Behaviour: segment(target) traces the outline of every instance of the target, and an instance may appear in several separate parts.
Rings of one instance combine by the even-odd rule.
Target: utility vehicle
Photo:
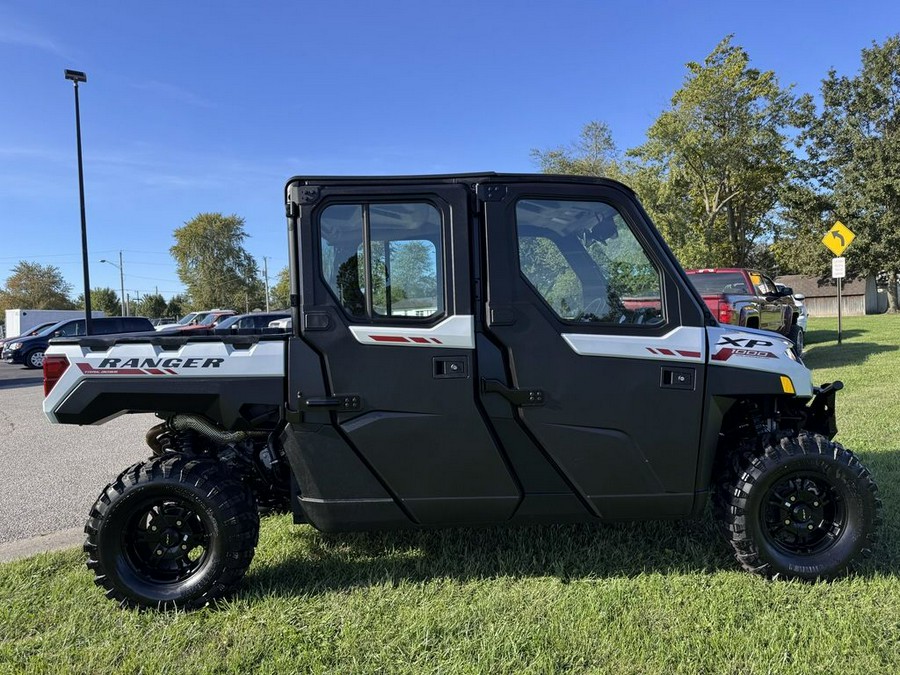
[[[876,531],[878,503],[874,480],[853,454],[834,441],[836,382],[815,387],[788,340],[774,333],[718,324],[629,188],[609,180],[583,177],[484,173],[417,177],[297,177],[286,185],[287,243],[290,261],[292,329],[289,335],[91,337],[53,340],[45,358],[45,414],[56,423],[97,424],[123,413],[154,412],[163,420],[146,433],[152,457],[123,471],[99,496],[86,521],[87,564],[109,597],[127,606],[197,607],[234,589],[250,564],[259,535],[258,508],[289,507],[295,520],[326,531],[626,519],[686,518],[703,514],[710,498],[724,534],[744,569],[761,574],[812,579],[838,576],[870,550]]]

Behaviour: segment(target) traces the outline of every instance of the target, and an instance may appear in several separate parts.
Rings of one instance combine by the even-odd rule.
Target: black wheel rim
[[[794,473],[781,479],[768,490],[763,503],[762,516],[762,527],[767,540],[777,549],[790,555],[812,555],[820,553],[834,545],[844,532],[847,522],[846,502],[840,491],[824,475],[811,473]]]
[[[211,540],[209,527],[190,501],[175,498],[149,500],[137,507],[129,519],[124,532],[124,552],[128,565],[141,580],[154,584],[171,584],[185,581],[202,569],[209,557]]]

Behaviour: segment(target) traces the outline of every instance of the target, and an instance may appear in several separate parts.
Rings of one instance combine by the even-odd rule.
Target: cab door
[[[505,352],[509,378],[503,387],[485,387],[485,401],[504,396],[515,407],[518,420],[596,517],[622,518],[685,515],[692,508],[704,396],[706,343],[702,312],[693,296],[685,291],[686,279],[632,195],[610,183],[596,183],[479,185],[479,193],[485,199],[483,230],[487,268],[486,329]]]
[[[309,384],[317,375],[296,374],[291,386],[292,405],[311,416],[328,412],[328,422],[360,460],[343,483],[349,493],[341,499],[345,502],[360,497],[349,488],[367,470],[409,519],[417,524],[491,522],[509,520],[522,495],[478,406],[474,356],[475,339],[469,254],[469,192],[461,185],[346,184],[325,184],[303,188],[306,198],[300,213],[301,279],[300,335],[319,357],[327,391],[310,396]]]

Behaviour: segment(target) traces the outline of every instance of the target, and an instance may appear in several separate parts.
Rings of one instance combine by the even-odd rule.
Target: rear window
[[[705,272],[691,274],[687,275],[697,290],[702,295],[706,295],[726,293],[729,294],[751,294],[752,292],[748,287],[743,275],[736,272]]]

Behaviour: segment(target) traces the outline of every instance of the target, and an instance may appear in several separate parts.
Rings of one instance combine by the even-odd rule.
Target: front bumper
[[[4,361],[10,364],[22,364],[24,361],[24,355],[22,350],[14,350],[4,349],[0,358]]]
[[[836,393],[843,388],[843,384],[840,380],[814,388],[814,397],[807,406],[807,417],[805,428],[809,431],[820,434],[830,439],[834,438],[838,431],[836,423],[835,408]]]

